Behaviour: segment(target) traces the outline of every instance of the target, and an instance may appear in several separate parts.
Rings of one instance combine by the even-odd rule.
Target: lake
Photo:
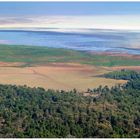
[[[59,48],[65,48],[78,50],[82,50],[100,52],[116,52],[134,54],[140,54],[140,32],[121,31],[111,30],[112,31],[106,30],[96,30],[92,29],[90,30],[85,30],[85,32],[81,32],[77,31],[75,32],[71,31],[67,32],[57,31],[40,31],[20,30],[0,30],[0,44],[24,45],[43,46]]]

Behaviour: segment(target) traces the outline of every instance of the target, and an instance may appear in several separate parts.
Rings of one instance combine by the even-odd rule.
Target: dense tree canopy
[[[6,85],[0,85],[0,137],[43,137],[79,137],[119,137],[140,137],[140,78],[135,78],[137,79],[130,80],[126,85],[120,86],[121,85],[115,86],[110,89],[106,86],[104,87],[100,86],[99,88],[90,90],[90,95],[84,97],[82,93],[79,93],[75,90],[67,92],[63,91],[45,90],[42,88],[32,88],[24,86]]]
[[[104,77],[109,78],[118,79],[129,80],[136,79],[140,79],[140,73],[139,73],[135,71],[122,69],[121,71],[114,71],[103,75]]]

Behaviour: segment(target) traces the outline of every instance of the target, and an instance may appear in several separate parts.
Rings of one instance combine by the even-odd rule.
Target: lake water
[[[92,30],[83,32],[66,32],[46,31],[34,31],[14,30],[0,30],[0,44],[30,45],[41,46],[45,46],[59,48],[66,48],[78,50],[104,51],[109,52],[117,52],[135,54],[140,54],[140,32],[117,31],[96,30]]]

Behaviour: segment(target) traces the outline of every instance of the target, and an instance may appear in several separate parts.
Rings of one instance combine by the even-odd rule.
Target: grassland
[[[28,46],[4,45],[0,45],[0,61],[3,62],[20,62],[24,63],[24,65],[29,66],[39,64],[46,64],[54,62],[57,63],[74,63],[87,64],[97,66],[105,66],[109,67],[114,66],[139,66],[140,64],[140,58],[134,57],[115,56],[98,54],[94,54],[86,52],[70,50],[66,49],[54,48],[44,47]]]
[[[107,85],[110,87],[116,84],[123,84],[127,81],[123,80],[117,80],[98,77],[97,76],[108,72],[110,71],[103,68],[86,65],[76,64],[58,64],[54,63],[56,64],[50,64],[45,66],[25,67],[0,67],[0,83],[6,84],[27,85],[31,87],[42,87],[46,89],[50,89],[61,90],[59,89],[66,90],[71,90],[75,88],[79,91],[86,91],[88,87],[89,88],[96,88],[100,85],[104,86]]]
[[[43,87],[46,89],[50,88],[53,89],[71,90],[75,88],[80,91],[85,91],[89,88],[95,88],[100,85],[104,86],[107,85],[110,87],[116,84],[123,84],[127,81],[121,80],[108,79],[101,77],[97,76],[117,69],[128,68],[134,68],[140,69],[140,61],[139,57],[116,56],[100,54],[94,54],[87,52],[78,51],[63,49],[52,48],[46,47],[26,46],[4,45],[0,45],[0,84],[6,84],[27,85],[33,87]]]

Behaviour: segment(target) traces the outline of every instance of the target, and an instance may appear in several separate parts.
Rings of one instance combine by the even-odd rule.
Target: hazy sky
[[[140,29],[140,2],[0,2],[0,27],[38,27],[59,28],[94,28],[115,29]]]

